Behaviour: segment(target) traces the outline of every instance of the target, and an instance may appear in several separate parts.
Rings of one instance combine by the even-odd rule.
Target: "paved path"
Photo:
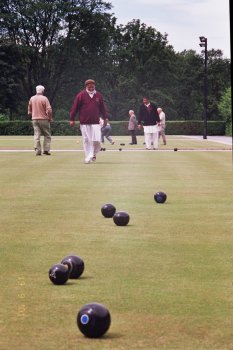
[[[230,136],[207,136],[207,141],[211,141],[220,143],[224,144],[231,145],[233,144],[233,138]],[[203,138],[203,136],[179,136],[185,138],[201,140],[206,141]]]

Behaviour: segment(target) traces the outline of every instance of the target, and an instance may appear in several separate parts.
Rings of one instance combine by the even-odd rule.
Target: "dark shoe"
[[[36,156],[41,156],[41,152],[40,151],[36,151]]]
[[[43,154],[47,155],[51,155],[51,153],[47,151],[44,151]]]

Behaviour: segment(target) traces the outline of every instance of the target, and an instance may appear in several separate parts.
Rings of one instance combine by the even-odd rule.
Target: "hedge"
[[[166,121],[166,135],[203,135],[204,125],[202,121]],[[31,121],[0,121],[0,135],[33,135],[33,130]],[[54,121],[51,127],[52,131],[52,135],[58,136],[59,135],[80,135],[80,130],[77,122],[74,127],[70,128],[69,121]],[[209,121],[207,124],[207,135],[225,135],[225,121]],[[112,130],[111,134],[114,136],[119,135],[128,135],[128,121],[111,121]],[[143,130],[139,130],[137,135],[143,134]]]

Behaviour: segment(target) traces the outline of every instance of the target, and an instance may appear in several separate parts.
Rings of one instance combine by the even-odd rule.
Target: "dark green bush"
[[[202,135],[203,133],[204,125],[202,121],[167,121],[166,126],[166,135]],[[0,135],[33,135],[33,129],[31,121],[0,121]],[[60,136],[77,135],[81,135],[78,123],[72,128],[70,126],[69,121],[54,121],[51,127],[52,131],[52,135]],[[225,135],[225,121],[209,121],[207,124],[207,135]],[[112,130],[111,134],[114,136],[119,135],[125,136],[128,135],[128,121],[111,121]],[[143,135],[143,130],[138,130],[137,135]]]
[[[203,121],[167,121],[166,126],[166,134],[169,135],[202,135],[204,131],[204,125]],[[223,121],[209,121],[207,124],[207,134],[211,136],[212,135],[225,135],[225,122]]]
[[[204,128],[204,123],[201,121],[166,121],[166,135],[202,135]],[[207,127],[208,135],[225,135],[225,121],[209,121]],[[124,121],[118,122],[111,122],[112,128],[112,135],[128,135],[128,122]],[[143,134],[143,130],[141,130],[136,133],[139,134]]]

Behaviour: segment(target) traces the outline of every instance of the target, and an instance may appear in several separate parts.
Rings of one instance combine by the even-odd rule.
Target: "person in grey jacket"
[[[159,139],[160,137],[161,135],[162,137],[164,146],[165,145],[166,145],[165,127],[165,114],[162,108],[160,107],[156,109],[158,110],[157,111],[159,115],[160,120],[160,124]]]
[[[133,144],[137,144],[136,132],[137,128],[138,127],[136,118],[135,114],[133,110],[129,110],[129,116],[128,129],[129,133],[131,136],[132,140],[130,144],[133,145]]]

